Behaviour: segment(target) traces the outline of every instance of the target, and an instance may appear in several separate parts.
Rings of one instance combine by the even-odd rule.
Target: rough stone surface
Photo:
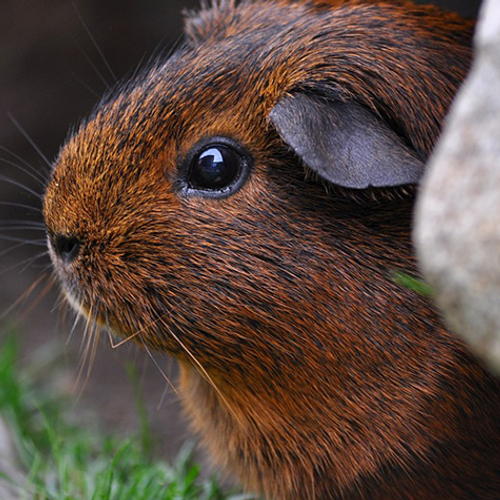
[[[423,182],[417,206],[415,237],[417,252],[425,277],[434,290],[436,300],[450,328],[465,339],[476,353],[483,357],[493,370],[500,374],[500,0],[485,0],[481,8],[475,39],[475,56],[471,72],[453,106],[441,140],[430,163]]]

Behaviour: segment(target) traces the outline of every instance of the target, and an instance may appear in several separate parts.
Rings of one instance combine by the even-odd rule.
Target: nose
[[[74,236],[57,235],[51,238],[51,243],[54,251],[65,264],[69,264],[74,261],[79,254],[81,248],[81,244],[78,238]]]

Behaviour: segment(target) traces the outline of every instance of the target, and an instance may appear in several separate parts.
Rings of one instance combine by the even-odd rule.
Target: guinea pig
[[[43,200],[50,255],[68,301],[81,314],[118,335],[177,358],[181,369],[180,393],[195,428],[217,464],[238,478],[245,489],[274,500],[500,499],[500,385],[443,324],[430,300],[394,280],[395,271],[418,275],[411,242],[412,212],[417,186],[451,100],[468,69],[473,23],[434,7],[382,0],[219,0],[186,17],[186,42],[170,58],[158,62],[109,94],[67,140],[59,153]]]

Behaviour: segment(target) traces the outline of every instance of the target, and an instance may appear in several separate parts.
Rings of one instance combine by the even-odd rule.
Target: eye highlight
[[[227,197],[237,191],[244,183],[251,168],[252,160],[248,152],[241,145],[228,138],[218,137],[208,139],[199,143],[192,149],[185,162],[184,175],[181,174],[181,193],[192,196],[217,197]]]
[[[239,157],[235,151],[225,146],[218,145],[205,150],[200,154],[196,155],[191,165],[190,176],[189,180],[193,188],[213,190],[222,189],[232,184],[240,169],[239,162]]]

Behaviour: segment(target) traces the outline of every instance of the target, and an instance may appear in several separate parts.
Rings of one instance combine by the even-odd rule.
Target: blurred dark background
[[[182,34],[182,10],[196,8],[197,2],[190,0],[29,0],[3,0],[0,4],[0,144],[0,174],[20,182],[38,193],[43,189],[34,179],[9,163],[23,164],[27,162],[41,172],[47,172],[44,162],[13,122],[17,121],[47,158],[52,162],[70,126],[88,113],[99,98],[115,80],[96,48],[97,44],[118,79],[130,74],[157,52],[170,50]],[[128,345],[113,350],[103,337],[90,375],[74,408],[76,414],[84,417],[96,411],[103,422],[114,429],[128,430],[136,425],[132,391],[126,375],[126,364],[132,360],[138,368],[154,431],[167,454],[176,450],[186,435],[185,425],[179,415],[178,401],[155,366],[145,354]],[[66,376],[70,381],[76,378],[82,329],[77,329],[68,341],[73,319],[63,320],[61,309],[55,306],[59,300],[56,286],[38,301],[50,274],[47,255],[30,263],[25,261],[43,251],[43,247],[14,241],[0,241],[0,314],[5,311],[43,274],[47,276],[27,299],[8,315],[8,322],[15,322],[26,357],[49,345],[66,353]],[[16,224],[15,220],[41,221],[40,211],[12,206],[8,203],[20,203],[40,208],[40,200],[25,190],[0,179],[0,238],[19,238],[40,243],[44,238],[42,230],[34,229],[23,232],[9,227]],[[470,17],[476,16],[479,0],[437,0],[431,2]],[[175,367],[164,357],[158,356],[156,360],[175,380]]]

